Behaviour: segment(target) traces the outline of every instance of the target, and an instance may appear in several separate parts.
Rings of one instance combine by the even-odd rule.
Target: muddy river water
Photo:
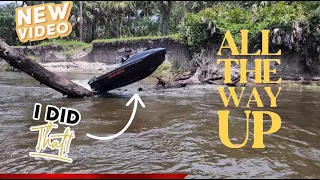
[[[137,113],[129,129],[122,135],[114,139],[106,141],[95,140],[87,137],[86,133],[102,136],[107,136],[117,133],[127,124],[132,112],[132,106],[126,106],[127,102],[136,91],[140,84],[133,84],[121,90],[115,90],[108,96],[77,99],[64,98],[60,93],[40,85],[36,81],[22,73],[2,72],[0,76],[0,172],[5,173],[180,173],[188,173],[187,178],[320,178],[320,90],[315,88],[297,87],[283,87],[277,101],[278,108],[272,109],[282,118],[282,125],[280,130],[272,135],[266,135],[264,139],[266,149],[252,149],[253,133],[252,122],[250,126],[250,135],[247,145],[240,149],[229,149],[222,144],[219,138],[219,127],[217,110],[224,109],[220,96],[216,88],[211,86],[191,87],[183,89],[159,90],[149,90],[138,92],[146,107],[138,107]],[[73,159],[73,163],[69,164],[64,162],[30,157],[28,152],[34,152],[37,143],[38,133],[30,131],[30,126],[44,124],[43,118],[39,121],[32,120],[33,107],[36,103],[74,108],[81,112],[82,119],[79,124],[71,129],[75,131],[75,138],[72,142],[68,156]],[[245,138],[245,122],[244,108],[230,108],[230,138],[233,142],[242,143]],[[89,76],[85,74],[60,74],[85,86]],[[262,95],[262,101],[269,105],[268,96]],[[60,125],[56,132],[62,132],[66,126]],[[246,91],[244,98],[250,96],[250,91]],[[266,128],[271,121],[265,120]]]

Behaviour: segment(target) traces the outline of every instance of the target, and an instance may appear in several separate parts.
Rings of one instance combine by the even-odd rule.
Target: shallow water
[[[219,127],[217,111],[224,109],[217,88],[209,86],[198,86],[180,89],[135,91],[138,87],[143,86],[146,81],[140,82],[118,90],[113,90],[109,96],[78,99],[69,99],[64,97],[59,93],[44,86],[22,73],[2,72],[0,76],[0,143],[0,172],[7,173],[171,173],[188,173],[187,178],[320,178],[320,113],[319,109],[320,99],[320,91],[316,89],[284,87],[277,100],[278,109],[267,108],[279,114],[282,119],[282,125],[280,130],[272,135],[264,136],[265,149],[252,149],[253,135],[253,128],[250,128],[250,135],[247,145],[240,149],[229,149],[222,144],[219,138]],[[80,123],[71,129],[75,131],[75,138],[71,143],[69,157],[73,159],[73,164],[58,161],[29,157],[29,152],[35,152],[38,136],[38,132],[31,132],[29,128],[35,125],[45,124],[43,117],[38,121],[32,120],[32,115],[34,103],[42,103],[43,107],[48,104],[63,107],[76,108],[81,114],[82,118]],[[230,138],[233,142],[241,144],[245,138],[245,117],[244,112],[246,103],[242,102],[240,108],[231,108],[229,127]],[[87,137],[86,133],[102,136],[108,136],[119,132],[126,124],[131,115],[133,106],[125,106],[128,101],[134,93],[138,93],[146,107],[139,106],[133,122],[127,131],[117,138],[106,141],[95,140]],[[60,74],[82,85],[86,85],[88,78],[91,74]],[[265,94],[261,98],[267,107],[270,102]],[[53,130],[53,133],[62,132],[66,126],[60,124],[58,130]],[[247,90],[243,98],[248,99],[251,91]],[[270,128],[270,121],[265,120],[265,126]]]

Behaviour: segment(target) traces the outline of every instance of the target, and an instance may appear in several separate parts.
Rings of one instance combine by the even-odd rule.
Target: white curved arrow
[[[106,137],[100,137],[92,135],[88,133],[86,135],[91,138],[99,140],[109,140],[117,137],[124,133],[129,127],[131,124],[133,120],[137,110],[138,102],[139,102],[142,107],[145,108],[145,104],[142,101],[138,94],[134,94],[132,98],[126,103],[126,106],[129,106],[132,102],[134,99],[134,106],[133,111],[131,115],[130,119],[126,125],[121,131],[114,135]]]

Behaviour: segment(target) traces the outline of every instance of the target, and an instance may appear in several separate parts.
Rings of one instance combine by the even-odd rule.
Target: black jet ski
[[[128,85],[143,79],[150,75],[162,64],[165,59],[166,49],[164,48],[154,48],[142,51],[141,51],[129,58],[119,67],[99,77],[91,79],[88,83],[93,91],[93,92],[98,93],[104,93],[114,89]]]

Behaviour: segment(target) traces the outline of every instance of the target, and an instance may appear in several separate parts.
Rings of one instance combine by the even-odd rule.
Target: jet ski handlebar
[[[144,51],[157,48],[158,47],[147,47]]]

